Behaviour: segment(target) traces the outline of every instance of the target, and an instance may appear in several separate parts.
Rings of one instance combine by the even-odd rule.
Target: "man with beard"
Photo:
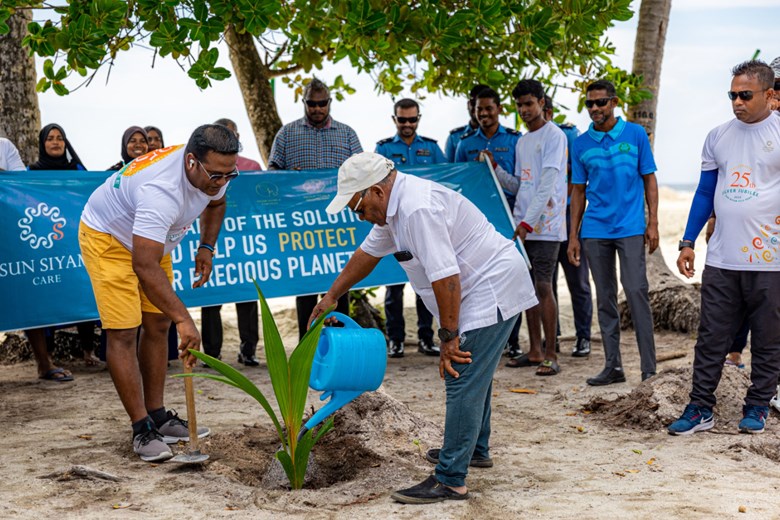
[[[583,241],[597,293],[598,318],[605,352],[605,368],[597,376],[587,379],[587,384],[594,386],[607,385],[626,381],[620,354],[620,320],[617,304],[616,253],[620,261],[620,276],[633,322],[641,360],[642,381],[656,374],[656,362],[652,315],[649,302],[644,245],[650,255],[658,246],[658,190],[655,174],[656,168],[647,134],[642,127],[614,116],[618,101],[613,83],[603,80],[592,82],[586,89],[586,107],[593,122],[587,132],[576,140],[571,152],[572,166],[571,224],[569,236],[568,256],[571,264],[580,265],[581,256],[580,235]],[[645,200],[647,204],[648,216],[645,221]]]
[[[275,137],[270,154],[269,170],[293,170],[339,168],[344,161],[353,155],[362,152],[362,148],[354,129],[331,118],[330,113],[331,98],[328,87],[321,81],[315,77],[305,86],[303,94],[304,117],[283,126]],[[300,339],[307,330],[307,321],[317,302],[318,295],[297,296],[296,306]],[[344,294],[339,300],[337,311],[348,314],[349,304],[348,295]]]
[[[411,99],[402,99],[395,103],[393,120],[397,129],[397,134],[393,137],[381,140],[377,144],[375,152],[393,161],[397,167],[444,163],[448,162],[434,139],[421,136],[416,133],[421,116],[418,103]],[[385,305],[386,322],[389,341],[389,357],[398,358],[404,356],[405,321],[403,315],[403,293],[405,284],[386,286]],[[418,319],[418,351],[426,355],[439,356],[439,350],[433,339],[432,316],[418,295],[415,299]]]

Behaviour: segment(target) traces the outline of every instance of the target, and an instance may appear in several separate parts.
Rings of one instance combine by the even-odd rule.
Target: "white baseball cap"
[[[327,207],[326,212],[330,214],[335,214],[341,211],[348,203],[355,193],[360,192],[381,181],[395,169],[394,162],[376,153],[370,152],[363,152],[352,156],[343,163],[338,172],[337,194]]]

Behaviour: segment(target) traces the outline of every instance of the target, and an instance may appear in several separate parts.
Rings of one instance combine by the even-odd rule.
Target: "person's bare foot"
[[[739,367],[744,366],[742,361],[742,357],[740,352],[729,352],[726,358],[726,364],[733,365]]]
[[[95,357],[94,351],[84,351],[84,355],[83,358],[86,366],[102,366],[103,362],[96,356]]]

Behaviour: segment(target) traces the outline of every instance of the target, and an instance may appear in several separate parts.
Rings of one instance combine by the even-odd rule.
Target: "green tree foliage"
[[[407,86],[415,93],[436,92],[462,95],[477,81],[493,85],[506,96],[520,77],[533,77],[579,90],[593,77],[607,77],[615,82],[623,99],[633,104],[644,96],[640,79],[613,67],[610,60],[615,48],[603,35],[614,22],[631,19],[630,0],[390,0],[72,0],[58,2],[3,0],[0,10],[0,33],[8,28],[4,22],[16,8],[48,8],[48,20],[31,23],[25,43],[32,53],[47,59],[39,91],[53,87],[58,94],[67,94],[66,80],[75,73],[85,77],[110,62],[121,52],[139,44],[152,47],[156,56],[176,58],[201,89],[230,76],[229,70],[218,66],[219,51],[216,47],[227,27],[256,37],[271,78],[280,76],[299,93],[305,79],[296,72],[322,68],[324,63],[348,60],[357,71],[372,73],[379,91],[398,95]],[[353,89],[339,77],[333,82],[338,99]]]

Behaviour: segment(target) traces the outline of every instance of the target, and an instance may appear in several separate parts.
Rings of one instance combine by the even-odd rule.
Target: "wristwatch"
[[[681,240],[678,245],[678,250],[681,250],[680,251],[684,248],[689,248],[694,249],[695,242],[690,240]]]
[[[438,332],[438,336],[442,343],[446,343],[453,340],[458,337],[459,333],[458,328],[453,331],[445,328],[439,328]]]

